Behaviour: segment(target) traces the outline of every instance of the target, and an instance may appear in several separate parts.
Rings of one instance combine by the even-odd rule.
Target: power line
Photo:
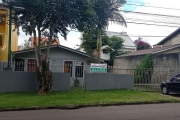
[[[170,15],[160,14],[148,13],[140,12],[136,12],[125,10],[120,10],[120,11],[128,13],[139,14],[146,15],[150,15],[154,16],[152,15],[156,16],[169,17],[180,18],[180,16],[176,16]]]
[[[176,25],[177,26],[173,25],[164,25],[160,24],[162,25],[157,24],[145,23],[142,22],[148,22],[146,21],[135,22],[129,21],[125,23],[138,24],[151,25],[158,26],[171,27],[180,27],[180,26]],[[145,14],[158,15],[158,14],[145,13],[139,12],[132,12],[130,11],[128,12],[140,14]],[[164,22],[165,24],[176,24],[174,23],[168,23]],[[68,16],[69,15],[75,15],[73,14],[63,14]],[[79,15],[79,16],[86,17],[88,16],[83,15]],[[61,14],[63,13],[59,14],[59,15],[63,15]],[[153,22],[152,20],[151,22]],[[159,15],[160,15],[160,14],[159,13]],[[162,15],[161,14],[161,16],[162,16]],[[179,15],[179,17],[180,17],[180,16]],[[115,20],[115,19],[114,18],[114,20]],[[138,21],[139,21],[139,20],[138,19]],[[162,22],[162,23],[163,23],[163,22]]]
[[[180,26],[170,25],[166,25],[154,24],[149,23],[137,22],[125,22],[127,23],[136,24],[149,25],[156,26],[169,27],[180,27]]]
[[[144,5],[136,4],[128,3],[124,3],[128,5],[139,6],[147,7],[156,8],[167,9],[176,10],[180,10],[180,9],[174,8],[161,7],[157,6]]]
[[[134,34],[133,36],[133,34],[129,34],[125,35],[122,34],[120,33],[122,32],[117,32],[109,31],[105,31],[110,33],[107,34],[112,34],[112,35],[116,34],[120,34],[122,35],[120,36],[124,36],[137,37],[166,37],[168,36],[163,36],[149,35],[138,35]],[[71,31],[75,32],[79,32],[81,31],[73,30],[68,30]],[[179,35],[178,37],[180,37]],[[115,34],[113,34],[113,33],[114,33]]]
[[[164,27],[180,27],[180,26],[177,25],[163,25],[161,24],[161,25],[159,24],[144,23],[144,22],[147,22],[147,21],[142,21],[142,20],[140,21],[139,19],[138,22],[127,21],[126,23],[131,23],[131,24],[133,23],[133,24],[144,24],[144,25],[164,26]],[[128,11],[132,13],[137,13],[137,14],[148,14],[149,15],[150,14],[150,15],[160,15],[160,16],[164,16],[164,15],[160,15],[160,14],[142,13],[142,12],[132,12],[132,11]],[[165,24],[176,24],[176,23],[161,22],[161,23],[165,23]],[[82,17],[88,17],[84,15],[78,15]],[[74,14],[66,14],[66,15],[74,15]],[[154,22],[154,21],[148,21],[148,22]],[[176,16],[173,16],[173,17],[176,17]],[[115,18],[114,20],[116,20]],[[62,15],[62,12],[61,15]],[[180,18],[180,16],[179,17]],[[127,11],[126,11],[127,12]],[[60,15],[60,14],[59,14]],[[65,15],[65,14],[64,14]],[[159,22],[160,23],[160,22]]]
[[[169,24],[167,25],[171,24],[175,25],[179,25],[180,23],[176,23],[168,22],[161,21],[147,20],[141,19],[131,18],[125,17],[124,16],[125,20],[129,20],[136,21],[145,22],[158,23],[163,24],[161,23],[165,24]],[[179,22],[180,22],[180,21],[179,20]]]
[[[168,17],[173,18],[171,17],[176,18],[180,18],[180,16],[168,15],[162,14],[148,13],[141,12],[137,12],[126,10],[118,10],[125,13],[139,14],[142,15],[149,15],[156,16],[160,17],[158,16],[164,17]],[[37,11],[37,12],[42,10],[38,9],[33,9],[30,11]],[[100,9],[101,9],[103,8],[97,7]],[[68,15],[73,15],[71,14],[70,14]],[[80,16],[82,16],[81,14]],[[23,8],[23,10],[24,10],[24,9]],[[180,9],[179,8],[179,10],[180,10]],[[62,14],[62,13],[61,12],[61,14]]]
[[[140,12],[135,12],[127,10],[120,10],[120,11],[128,13],[140,14],[147,15],[153,15],[157,16],[170,17],[180,18],[180,16],[167,15],[161,14],[148,13]],[[31,9],[31,11],[35,11],[39,11],[41,10],[37,8],[36,10],[35,9]],[[102,9],[102,7],[94,7],[97,8]],[[79,5],[82,6],[88,6],[86,5]],[[22,8],[23,7],[18,7],[21,8]],[[180,10],[179,8],[178,10]],[[26,2],[26,4],[27,4],[27,3]],[[16,7],[17,7],[17,6],[16,5]],[[93,6],[92,5],[92,7],[93,7]],[[23,10],[24,10],[25,9],[23,9]],[[21,10],[22,10],[22,9],[21,9]]]
[[[133,11],[119,10],[124,12],[134,13],[134,14],[141,14],[141,15],[155,15],[155,16],[163,16],[164,17],[165,16],[165,17],[176,17],[176,18],[180,18],[180,16],[172,16],[172,15],[161,15],[161,14],[153,14],[154,13],[132,12]],[[162,25],[162,24],[160,25],[160,24],[142,23],[146,21],[141,21],[141,22],[127,22],[127,23],[131,23],[131,24],[144,24],[144,25],[165,26],[165,27],[180,27],[180,26],[177,25],[177,26],[174,25]],[[79,16],[86,17],[87,16],[79,15]],[[172,24],[172,23],[166,23],[166,24]],[[70,15],[70,14],[66,14],[66,15]],[[71,15],[73,15],[72,13]],[[39,10],[40,11],[40,9]],[[61,13],[62,14],[62,13]],[[60,14],[59,14],[60,15]],[[65,14],[64,14],[65,15]],[[114,19],[115,20],[115,19]],[[174,23],[173,24],[174,24]]]

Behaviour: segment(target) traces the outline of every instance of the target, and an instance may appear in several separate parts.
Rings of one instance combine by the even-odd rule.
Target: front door
[[[70,73],[71,75],[72,78],[73,76],[72,77],[73,71],[73,61],[64,61],[64,73]]]
[[[76,61],[75,72],[75,78],[83,78],[84,76],[84,62],[80,61]]]

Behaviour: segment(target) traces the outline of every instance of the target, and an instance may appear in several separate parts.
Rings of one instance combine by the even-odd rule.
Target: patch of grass
[[[46,95],[39,95],[36,93],[8,93],[0,94],[0,109],[9,108],[18,108],[33,107],[37,107],[60,106],[82,105],[92,105],[97,104],[124,103],[144,102],[154,102],[163,101],[176,102],[180,102],[180,99],[162,95],[159,93],[153,93],[141,92],[125,90],[119,90],[99,91],[90,91],[76,90],[72,90],[68,92],[52,92]]]

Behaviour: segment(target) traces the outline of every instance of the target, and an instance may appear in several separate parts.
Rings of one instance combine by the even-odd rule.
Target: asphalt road
[[[0,112],[0,120],[180,120],[180,106],[179,102],[174,104],[159,104],[139,105],[134,105],[120,106],[100,107],[92,107],[79,109],[73,110],[55,110],[57,109],[50,110],[46,110],[26,111],[20,111],[4,112]]]

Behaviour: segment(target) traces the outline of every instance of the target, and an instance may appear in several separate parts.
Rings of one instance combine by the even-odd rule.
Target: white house
[[[106,33],[109,37],[114,36],[114,35],[123,39],[124,40],[123,45],[123,49],[122,50],[128,53],[131,52],[133,52],[137,50],[137,48],[133,41],[131,39],[127,34],[126,32],[120,32],[122,33],[118,32],[114,32],[106,31]]]
[[[102,46],[101,49],[101,59],[104,60],[109,60],[110,58],[110,53],[107,52],[107,49],[111,48],[107,45],[104,46]]]
[[[122,33],[115,32],[111,32],[107,31],[106,34],[110,37],[114,36],[114,35],[123,39],[124,40],[123,45],[123,50],[122,48],[123,51],[128,53],[136,51],[137,49],[136,45],[134,43],[127,34],[126,32],[120,32]],[[110,54],[106,52],[106,48],[110,47],[107,45],[104,46],[102,46],[101,51],[101,59],[105,60],[109,60],[110,58]]]

